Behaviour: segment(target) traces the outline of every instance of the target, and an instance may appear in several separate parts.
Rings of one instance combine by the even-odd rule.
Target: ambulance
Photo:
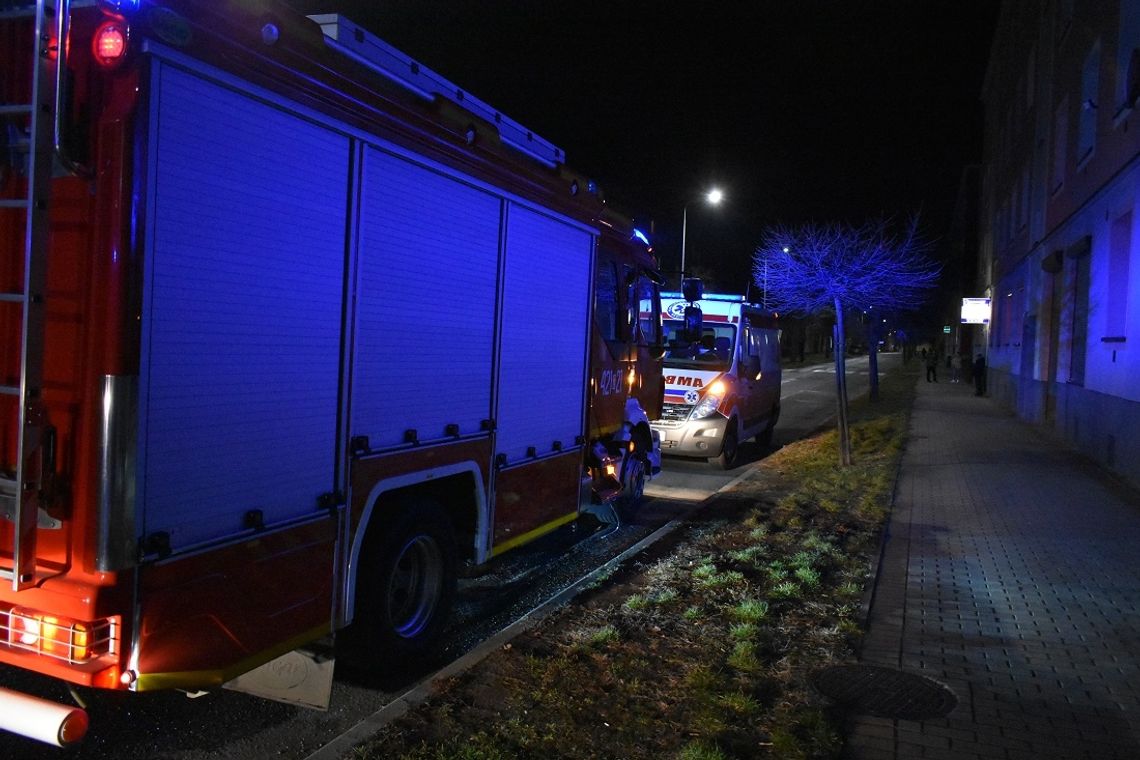
[[[662,314],[667,351],[665,358],[665,394],[661,417],[650,424],[659,435],[663,454],[687,457],[702,457],[727,470],[740,464],[740,444],[754,437],[763,447],[770,444],[780,413],[781,375],[779,331],[776,314],[738,295],[704,294],[696,301],[688,301],[681,293],[662,293]],[[685,328],[686,309],[696,306],[702,314],[699,339]]]

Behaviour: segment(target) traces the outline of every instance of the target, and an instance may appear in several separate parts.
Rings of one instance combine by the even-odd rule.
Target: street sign
[[[991,315],[991,299],[987,298],[962,298],[961,322],[964,324],[989,324]]]

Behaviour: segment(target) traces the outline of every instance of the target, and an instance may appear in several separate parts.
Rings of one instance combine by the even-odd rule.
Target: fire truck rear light
[[[102,67],[109,68],[115,66],[124,58],[127,51],[128,34],[126,25],[122,22],[117,20],[112,20],[104,23],[97,28],[93,38],[93,54],[96,60]]]
[[[86,621],[77,621],[24,608],[13,608],[6,613],[7,624],[0,626],[0,633],[4,634],[4,640],[10,647],[34,652],[75,664],[88,661],[111,651],[113,626],[110,620]]]

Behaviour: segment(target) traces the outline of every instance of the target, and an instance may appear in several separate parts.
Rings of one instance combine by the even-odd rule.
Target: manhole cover
[[[957,705],[957,698],[948,687],[929,678],[875,665],[843,665],[827,668],[815,674],[812,681],[819,691],[840,705],[856,713],[892,719],[919,720],[945,716]]]

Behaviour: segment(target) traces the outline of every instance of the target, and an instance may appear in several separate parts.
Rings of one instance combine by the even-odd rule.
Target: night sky
[[[997,0],[754,0],[750,2],[623,2],[619,0],[332,0],[292,0],[304,12],[340,12],[566,151],[568,165],[598,180],[610,204],[650,230],[665,269],[678,269],[682,210],[688,203],[687,263],[713,270],[722,290],[743,292],[752,251],[766,225],[922,215],[927,236],[940,237],[947,228],[963,165],[981,160],[981,86],[997,11]],[[702,191],[714,183],[724,189],[729,201],[716,209],[703,206]]]

